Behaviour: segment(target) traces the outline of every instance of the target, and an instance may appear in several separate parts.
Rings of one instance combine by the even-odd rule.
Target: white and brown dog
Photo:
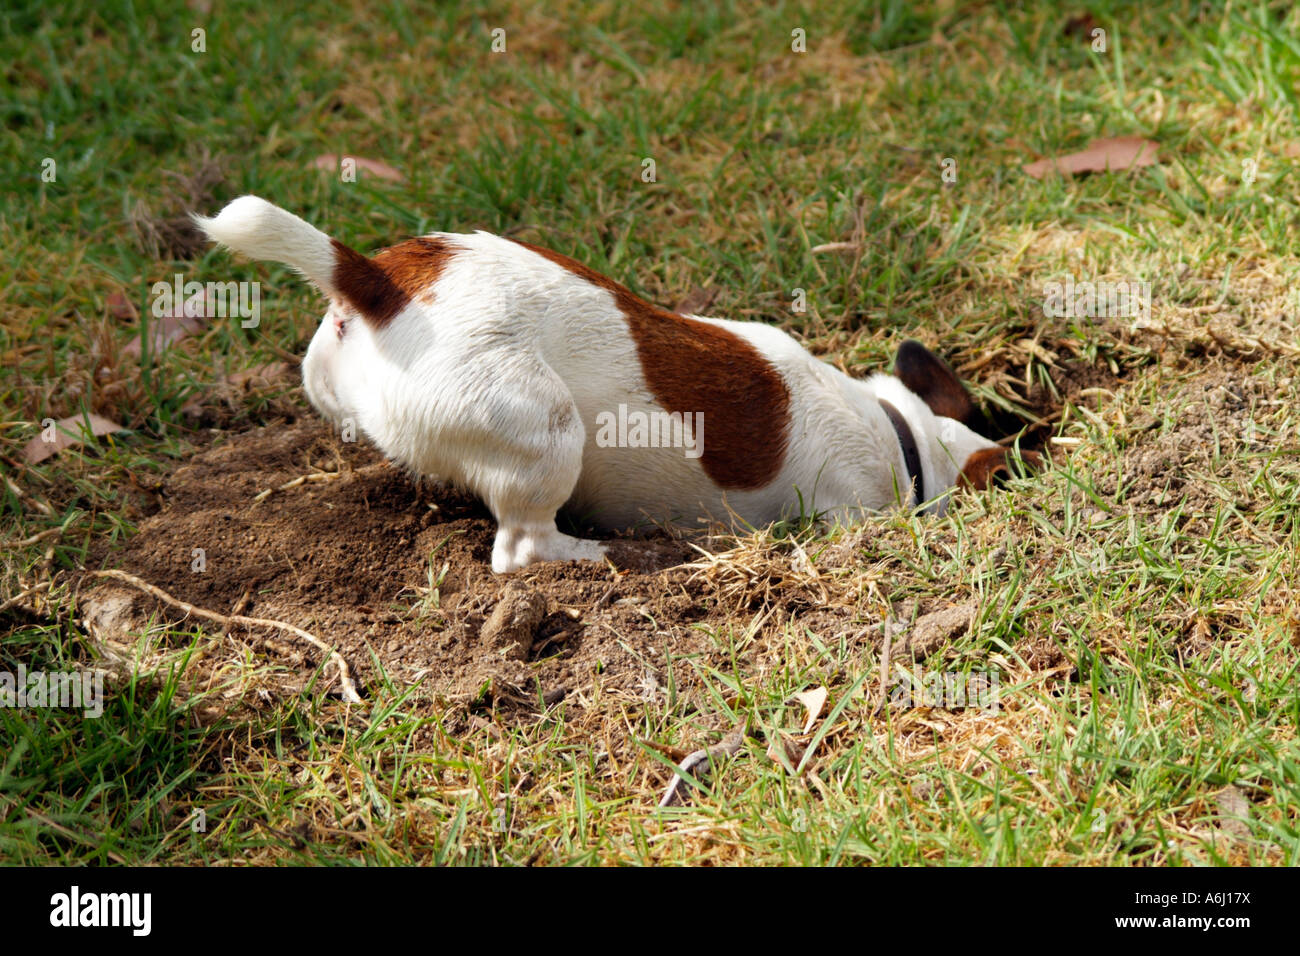
[[[555,524],[560,508],[605,529],[625,528],[647,519],[673,521],[732,516],[762,527],[804,503],[844,520],[897,503],[943,512],[950,489],[963,483],[982,489],[1007,462],[1007,450],[969,429],[972,400],[948,366],[916,342],[903,343],[896,358],[896,376],[878,375],[859,381],[810,356],[791,336],[772,326],[677,314],[651,305],[615,282],[558,253],[483,232],[416,237],[366,258],[296,216],[252,195],[232,201],[214,218],[194,217],[210,238],[248,256],[287,263],[316,285],[331,301],[303,362],[304,387],[313,406],[337,424],[350,420],[387,455],[418,473],[462,485],[480,496],[499,523],[491,561],[494,572],[509,572],[540,560],[601,559],[605,545],[562,534]]]

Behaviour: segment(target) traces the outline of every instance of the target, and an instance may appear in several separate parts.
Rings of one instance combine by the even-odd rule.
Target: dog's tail
[[[382,327],[406,305],[407,297],[374,261],[326,235],[299,217],[256,196],[247,195],[231,201],[216,217],[192,216],[195,222],[208,238],[252,258],[282,262],[299,272],[332,299],[342,300],[353,307],[373,326]]]

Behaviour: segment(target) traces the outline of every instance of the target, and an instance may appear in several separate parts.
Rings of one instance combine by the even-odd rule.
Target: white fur
[[[332,278],[335,256],[329,237],[297,216],[256,196],[246,195],[231,202],[214,218],[192,215],[193,219],[209,238],[253,258],[277,261],[290,265],[330,297],[336,296]]]
[[[907,499],[908,475],[898,439],[878,400],[884,397],[898,408],[916,437],[926,483],[920,497],[940,512],[965,460],[992,443],[952,419],[938,417],[897,379],[883,374],[859,381],[812,357],[790,336],[771,326],[698,317],[746,339],[777,369],[791,395],[789,449],[778,477],[760,490],[723,492],[682,448],[598,447],[595,438],[597,416],[625,405],[630,412],[660,413],[645,382],[633,338],[612,293],[517,244],[487,233],[439,234],[456,248],[428,295],[415,296],[387,326],[375,332],[332,289],[333,250],[328,237],[297,217],[252,196],[233,201],[214,219],[197,219],[210,237],[250,256],[287,262],[332,297],[303,363],[304,386],[313,405],[336,424],[351,419],[382,451],[415,471],[468,487],[483,499],[499,523],[491,567],[500,573],[540,560],[601,558],[604,546],[559,533],[554,518],[561,507],[604,528],[623,528],[647,519],[695,522],[701,515],[726,520],[731,512],[754,526],[766,525],[804,503],[845,520]]]

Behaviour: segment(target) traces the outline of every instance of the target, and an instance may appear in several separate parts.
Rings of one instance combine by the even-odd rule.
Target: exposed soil
[[[1210,510],[1216,499],[1205,480],[1232,465],[1227,459],[1242,450],[1261,456],[1261,461],[1274,450],[1275,436],[1256,422],[1269,416],[1269,407],[1280,404],[1267,382],[1230,368],[1207,371],[1194,385],[1177,393],[1175,406],[1159,406],[1145,411],[1131,426],[1142,434],[1125,452],[1121,474],[1125,503],[1140,509],[1161,508],[1179,504],[1192,511]],[[1116,482],[1102,481],[1102,491],[1116,493]]]
[[[535,709],[573,694],[599,693],[646,699],[665,692],[671,656],[731,670],[730,636],[760,613],[770,611],[754,638],[754,659],[794,621],[831,643],[845,641],[870,655],[881,645],[881,626],[855,585],[837,583],[836,568],[860,568],[872,561],[872,534],[848,535],[820,553],[815,570],[797,546],[763,552],[761,566],[711,562],[697,546],[714,553],[728,542],[697,536],[692,540],[661,533],[614,544],[611,565],[581,562],[539,564],[512,575],[493,575],[489,563],[495,526],[485,507],[465,493],[413,479],[364,443],[345,443],[326,425],[311,415],[237,434],[199,453],[172,473],[160,489],[161,506],[120,550],[99,552],[92,566],[119,568],[201,609],[284,621],[305,628],[345,656],[365,694],[378,686],[377,661],[396,687],[423,681],[422,690],[440,699]],[[1173,431],[1151,428],[1125,458],[1126,478],[1143,482],[1129,500],[1170,493],[1186,473],[1187,457],[1212,448],[1215,430],[1242,435],[1254,387],[1244,375],[1239,382],[1215,381]],[[186,616],[122,583],[85,580],[81,587],[81,612],[93,637],[119,648],[150,629],[168,640],[159,623],[180,623]],[[274,681],[288,691],[302,686],[322,663],[323,654],[288,634],[234,628],[226,638],[231,653],[276,666]],[[1117,385],[1115,378],[1061,369],[1067,397],[1085,388]],[[943,616],[954,604],[939,596],[902,612]],[[1052,667],[1061,664],[1059,650],[1024,648],[1025,656]],[[674,667],[672,684],[690,683],[692,668]],[[927,638],[909,649],[918,657],[933,650]],[[335,671],[326,667],[325,680],[337,691]],[[1050,411],[1048,398],[1039,394],[1038,412]]]
[[[330,428],[313,417],[248,432],[200,453],[169,476],[161,490],[165,503],[122,549],[100,556],[102,566],[120,568],[199,608],[290,622],[308,630],[343,653],[363,686],[376,680],[375,658],[396,685],[420,680],[437,695],[462,700],[550,701],[599,681],[602,690],[643,695],[663,683],[666,655],[712,655],[721,651],[710,630],[694,624],[724,625],[739,609],[705,567],[672,567],[701,557],[687,542],[659,534],[647,541],[616,541],[612,558],[623,570],[590,562],[540,563],[513,575],[493,576],[489,563],[495,527],[487,510],[468,494],[414,480],[363,443],[342,443]],[[115,582],[87,583],[80,604],[95,636],[125,644],[153,620],[180,621],[184,615]],[[254,642],[306,678],[322,655],[276,633]],[[817,599],[788,588],[771,623],[776,626],[796,610],[811,610]],[[272,493],[259,502],[260,493],[313,474],[329,476]],[[818,614],[851,622],[852,608],[822,607]]]

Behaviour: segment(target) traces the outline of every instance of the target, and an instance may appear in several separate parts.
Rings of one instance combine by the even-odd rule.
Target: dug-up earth
[[[344,443],[324,422],[306,417],[239,434],[200,453],[174,471],[158,490],[159,506],[123,548],[99,555],[96,566],[120,569],[177,600],[203,610],[285,622],[307,630],[345,657],[363,696],[383,677],[399,687],[417,683],[442,700],[536,708],[591,690],[637,697],[668,682],[667,660],[691,655],[715,666],[728,662],[736,622],[762,617],[761,630],[745,639],[774,639],[794,621],[832,639],[861,644],[864,655],[880,640],[879,614],[864,614],[858,587],[839,584],[832,569],[862,561],[862,536],[820,547],[815,562],[800,545],[766,549],[756,567],[727,554],[735,539],[659,532],[613,543],[610,563],[560,562],[538,564],[511,575],[494,575],[488,567],[495,527],[487,510],[470,495],[412,478],[365,443]],[[144,658],[186,645],[176,629],[204,622],[129,583],[86,577],[82,582],[78,613],[99,650],[110,658]],[[202,666],[266,664],[258,678],[273,691],[298,691],[316,674],[337,694],[337,673],[309,643],[273,628],[227,628],[220,653],[208,652]],[[929,647],[964,629],[969,610],[942,599],[906,610],[913,618],[934,611],[932,620],[912,629]]]
[[[199,621],[176,601],[215,614],[268,619],[304,628],[347,660],[362,696],[373,694],[383,680],[445,702],[528,713],[575,695],[603,694],[640,700],[671,685],[690,693],[692,668],[671,666],[684,658],[726,672],[776,666],[789,633],[812,634],[865,660],[876,659],[888,634],[891,655],[921,659],[966,631],[974,605],[940,594],[891,606],[863,569],[882,571],[881,528],[867,528],[808,544],[765,538],[761,549],[742,539],[658,531],[614,544],[611,562],[546,562],[507,576],[493,575],[488,567],[495,527],[486,509],[469,495],[410,477],[363,442],[345,443],[317,417],[289,415],[286,420],[228,436],[179,466],[156,491],[154,510],[122,548],[100,552],[88,567],[120,569],[136,582],[82,577],[78,615],[102,656],[137,668],[188,645],[187,631],[199,623],[219,639],[189,664],[209,684],[227,681],[232,696],[246,697],[250,687],[271,694],[294,694],[314,679],[338,695],[339,675],[320,650],[286,630]],[[1130,504],[1160,509],[1196,490],[1177,485],[1197,469],[1190,459],[1215,447],[1209,433],[1241,435],[1259,386],[1247,374],[1220,374],[1202,382],[1178,429],[1138,433],[1121,464]],[[1059,668],[1066,660],[1059,647],[1020,647],[1019,654],[1035,668]],[[161,589],[174,603],[148,595],[140,585]],[[1086,374],[1068,392],[1097,384]],[[744,644],[746,661],[734,659],[736,644]]]

